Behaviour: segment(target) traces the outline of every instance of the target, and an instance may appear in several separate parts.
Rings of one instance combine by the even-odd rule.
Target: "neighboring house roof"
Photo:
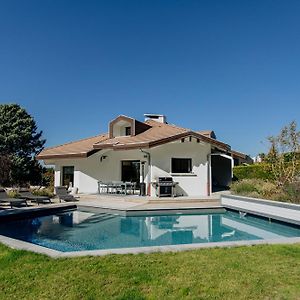
[[[198,133],[206,136],[212,138],[216,139],[216,136],[213,130],[206,130],[202,131],[195,131]]]
[[[249,156],[245,154],[244,153],[233,150],[231,150],[232,156],[235,157],[245,159]]]
[[[233,150],[230,151],[233,158],[236,159],[242,160],[246,163],[252,164],[254,161],[249,155]]]
[[[49,159],[62,158],[83,157],[87,157],[98,151],[93,148],[93,145],[98,142],[108,139],[108,135],[106,134],[96,136],[92,137],[83,139],[65,144],[57,146],[44,149],[37,157],[39,159]]]
[[[112,138],[109,138],[109,134],[102,135],[74,142],[55,147],[45,149],[36,157],[40,159],[69,158],[76,157],[86,157],[102,149],[126,150],[144,148],[149,148],[187,137],[193,137],[199,140],[213,145],[224,151],[230,151],[230,146],[211,137],[213,132],[214,131],[202,131],[198,132],[173,125],[159,122],[152,120],[148,120],[145,122],[138,122],[144,125],[145,130],[135,135],[127,136],[120,136]],[[117,118],[127,118],[124,116],[120,116]],[[116,121],[114,119],[111,123]]]

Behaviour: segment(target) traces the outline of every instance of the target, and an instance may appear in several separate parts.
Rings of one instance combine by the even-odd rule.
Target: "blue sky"
[[[166,114],[169,122],[193,129],[214,129],[219,139],[228,143],[235,149],[254,155],[266,149],[265,137],[277,133],[282,126],[295,119],[300,126],[300,1],[262,1],[200,1],[184,0],[92,1],[58,0],[28,1],[0,0],[0,103],[18,103],[26,108],[35,118],[50,146],[98,134],[107,131],[107,123],[117,115],[124,114],[141,120],[146,112]]]

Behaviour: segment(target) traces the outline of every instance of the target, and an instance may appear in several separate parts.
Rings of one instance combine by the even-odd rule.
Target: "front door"
[[[122,173],[121,177],[123,182],[136,182],[138,185],[140,181],[140,161],[136,160],[127,160],[121,162],[122,164]]]

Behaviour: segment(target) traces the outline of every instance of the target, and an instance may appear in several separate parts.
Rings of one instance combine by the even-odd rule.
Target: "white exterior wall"
[[[87,158],[67,159],[63,159],[55,161],[55,185],[61,185],[62,167],[65,166],[74,166],[74,181],[73,186],[78,187],[79,193],[98,193],[98,180],[107,181],[117,181],[121,180],[121,160],[134,160],[147,161],[147,158],[144,158],[144,154],[139,150],[121,151],[114,151],[110,150],[108,151],[101,151]],[[107,157],[101,161],[99,160],[103,154]],[[147,163],[145,165],[145,171],[147,171],[148,167]]]
[[[151,163],[152,167],[151,176],[151,182],[156,181],[158,177],[165,176],[172,176],[174,181],[178,183],[176,190],[177,195],[192,196],[205,196],[209,193],[207,192],[208,174],[208,155],[211,151],[211,148],[209,144],[197,143],[194,138],[190,143],[187,138],[184,143],[178,142],[169,143],[151,149]],[[192,174],[171,174],[171,158],[192,158]],[[155,190],[152,186],[150,195],[155,196]]]
[[[61,184],[61,171],[60,171],[61,169],[59,165],[55,165],[54,178],[54,186],[60,186]]]
[[[211,148],[209,144],[196,143],[196,139],[191,142],[187,141],[183,143],[179,142],[175,142],[144,150],[151,154],[151,171],[149,170],[147,155],[139,150],[116,151],[110,150],[101,151],[87,158],[69,159],[62,159],[50,163],[55,164],[55,185],[61,185],[62,166],[74,166],[74,181],[73,185],[78,188],[80,193],[97,193],[98,189],[98,180],[107,181],[117,181],[121,180],[121,160],[136,160],[145,161],[145,183],[156,181],[158,177],[165,176],[172,176],[175,182],[179,183],[176,189],[177,195],[194,196],[207,196],[208,168],[208,158]],[[171,174],[171,158],[192,158],[192,174]],[[155,189],[151,185],[151,196],[155,196]],[[103,154],[107,158],[101,160]]]
[[[123,121],[121,121],[116,124],[114,124],[113,129],[113,137],[121,136],[125,136],[126,135],[125,128],[127,127],[131,127],[131,123]]]

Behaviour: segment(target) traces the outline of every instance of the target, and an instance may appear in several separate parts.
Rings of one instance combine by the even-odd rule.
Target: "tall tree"
[[[38,131],[36,123],[32,116],[26,112],[26,110],[17,104],[0,104],[0,156],[6,158],[1,160],[4,161],[8,159],[10,167],[9,178],[10,184],[23,184],[31,182],[37,183],[35,182],[39,180],[39,174],[36,170],[41,167],[35,159],[35,157],[43,148],[45,141],[42,137],[42,131]],[[0,183],[5,180],[0,178]]]

